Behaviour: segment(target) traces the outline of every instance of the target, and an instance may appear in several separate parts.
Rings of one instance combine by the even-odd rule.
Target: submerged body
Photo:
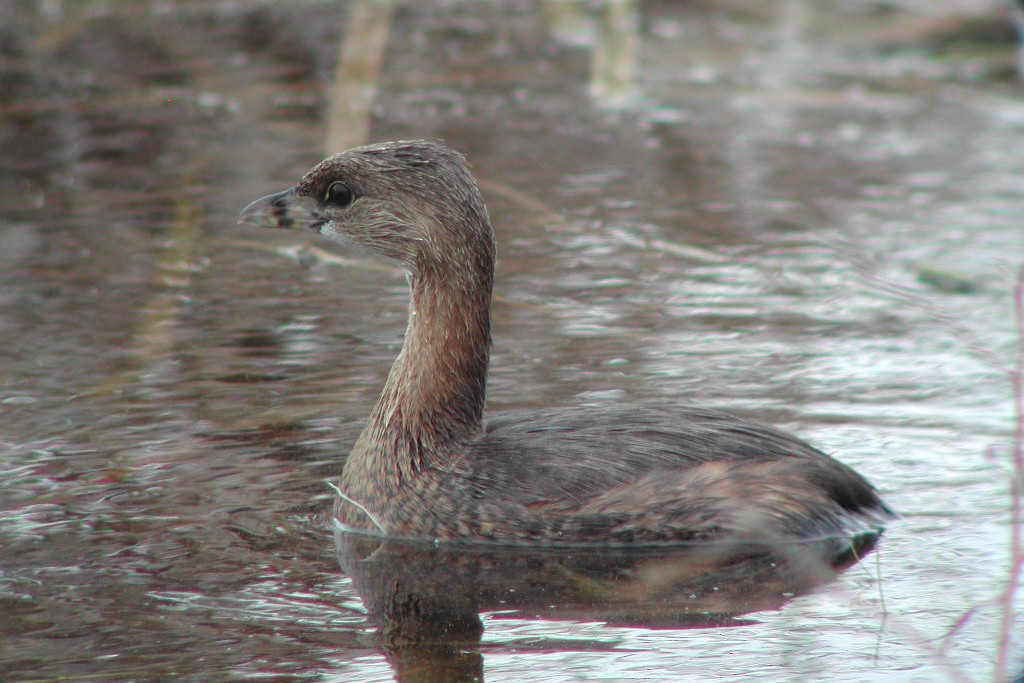
[[[409,321],[404,344],[379,399],[344,466],[335,516],[347,527],[395,536],[477,541],[568,543],[637,543],[687,541],[769,542],[835,536],[874,537],[891,513],[870,484],[856,472],[796,438],[769,427],[710,410],[622,405],[602,408],[570,408],[506,414],[484,421],[483,412],[490,344],[490,306],[494,258],[493,235],[484,202],[461,156],[436,141],[407,141],[361,147],[330,157],[309,172],[294,188],[258,200],[245,209],[240,221],[254,225],[311,230],[337,242],[353,243],[400,264],[408,275],[411,292]]]

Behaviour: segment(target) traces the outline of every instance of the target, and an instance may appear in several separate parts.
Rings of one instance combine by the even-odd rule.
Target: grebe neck
[[[344,480],[404,480],[429,467],[443,467],[460,454],[462,445],[481,432],[490,346],[490,310],[493,265],[489,262],[466,268],[417,268],[409,273],[411,294],[408,321],[403,347],[390,371],[384,388],[346,464]]]

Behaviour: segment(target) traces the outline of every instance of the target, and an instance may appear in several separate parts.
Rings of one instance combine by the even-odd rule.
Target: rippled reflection
[[[604,547],[595,545],[559,548],[402,541],[354,533],[341,528],[335,532],[339,561],[379,628],[379,641],[401,681],[483,681],[482,659],[476,649],[484,629],[479,615],[488,613],[497,619],[515,617],[548,620],[599,621],[611,626],[643,628],[714,628],[746,625],[745,613],[778,609],[794,598],[828,582],[873,549],[878,536],[863,536],[851,551],[849,538],[833,538],[769,545],[709,543],[655,547]]]
[[[289,182],[335,146],[408,137],[441,137],[473,159],[499,238],[490,410],[616,401],[702,404],[785,427],[866,474],[905,517],[863,564],[787,604],[786,572],[753,560],[702,574],[690,560],[617,557],[603,574],[590,559],[541,557],[531,575],[506,556],[408,559],[409,548],[353,553],[348,563],[379,624],[389,599],[450,586],[446,604],[477,648],[440,640],[430,672],[471,659],[494,680],[921,681],[991,678],[994,651],[992,598],[1007,577],[1009,389],[999,367],[1016,353],[1009,278],[1024,258],[1024,112],[1007,1],[684,0],[404,0],[252,2],[233,0],[0,0],[0,680],[390,681],[394,676],[317,514],[334,498],[329,490],[399,348],[407,300],[401,275],[351,254],[326,262],[293,236],[248,233],[234,224],[243,203]],[[387,650],[407,676],[432,653],[423,642]],[[404,561],[380,572],[403,580],[403,592],[374,589],[374,556]],[[629,629],[597,622],[601,614],[622,623],[676,623],[684,628]],[[434,576],[451,560],[467,590]],[[541,600],[509,608],[510,585]],[[609,598],[628,595],[646,609],[642,615]],[[691,628],[700,618],[735,628]],[[726,582],[757,571],[751,586]]]

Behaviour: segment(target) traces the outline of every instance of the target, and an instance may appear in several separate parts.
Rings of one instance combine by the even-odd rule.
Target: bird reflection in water
[[[860,536],[853,545],[848,537],[758,544],[722,542],[614,547],[582,544],[556,547],[444,543],[386,538],[340,527],[336,529],[337,550],[342,569],[349,574],[378,630],[378,643],[402,683],[483,681],[483,660],[479,646],[484,629],[480,614],[497,612],[493,618],[603,622],[611,626],[673,629],[730,627],[754,623],[742,615],[782,608],[788,601],[830,581],[873,549],[879,536]]]

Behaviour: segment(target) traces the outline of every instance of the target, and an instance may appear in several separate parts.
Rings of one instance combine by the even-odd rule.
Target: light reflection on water
[[[650,2],[639,5],[634,69],[593,68],[592,50],[608,27],[634,25],[597,3],[397,3],[368,125],[373,138],[442,137],[470,155],[497,226],[500,256],[490,399],[493,409],[585,402],[692,400],[789,427],[869,476],[905,518],[886,534],[877,553],[832,584],[727,629],[650,629],[500,610],[483,612],[482,664],[488,680],[942,680],[947,675],[933,648],[965,611],[991,598],[1005,575],[1009,390],[997,368],[1014,352],[1008,275],[1024,260],[1020,87],[1005,78],[1013,46],[988,43],[960,53],[927,55],[928,17],[950,12],[954,2],[900,3],[906,10],[806,0],[777,0],[753,8],[729,3]],[[210,676],[288,680],[392,680],[394,670],[348,577],[339,573],[323,515],[334,476],[400,345],[406,295],[401,275],[348,254],[343,264],[324,264],[293,250],[295,236],[251,234],[234,226],[236,212],[248,199],[285,185],[322,156],[336,59],[357,3],[200,3],[1,3],[0,206],[0,610],[0,679],[210,680]],[[949,658],[977,681],[990,672],[995,611],[982,608],[950,643]],[[931,271],[971,284],[966,294],[923,279]]]

